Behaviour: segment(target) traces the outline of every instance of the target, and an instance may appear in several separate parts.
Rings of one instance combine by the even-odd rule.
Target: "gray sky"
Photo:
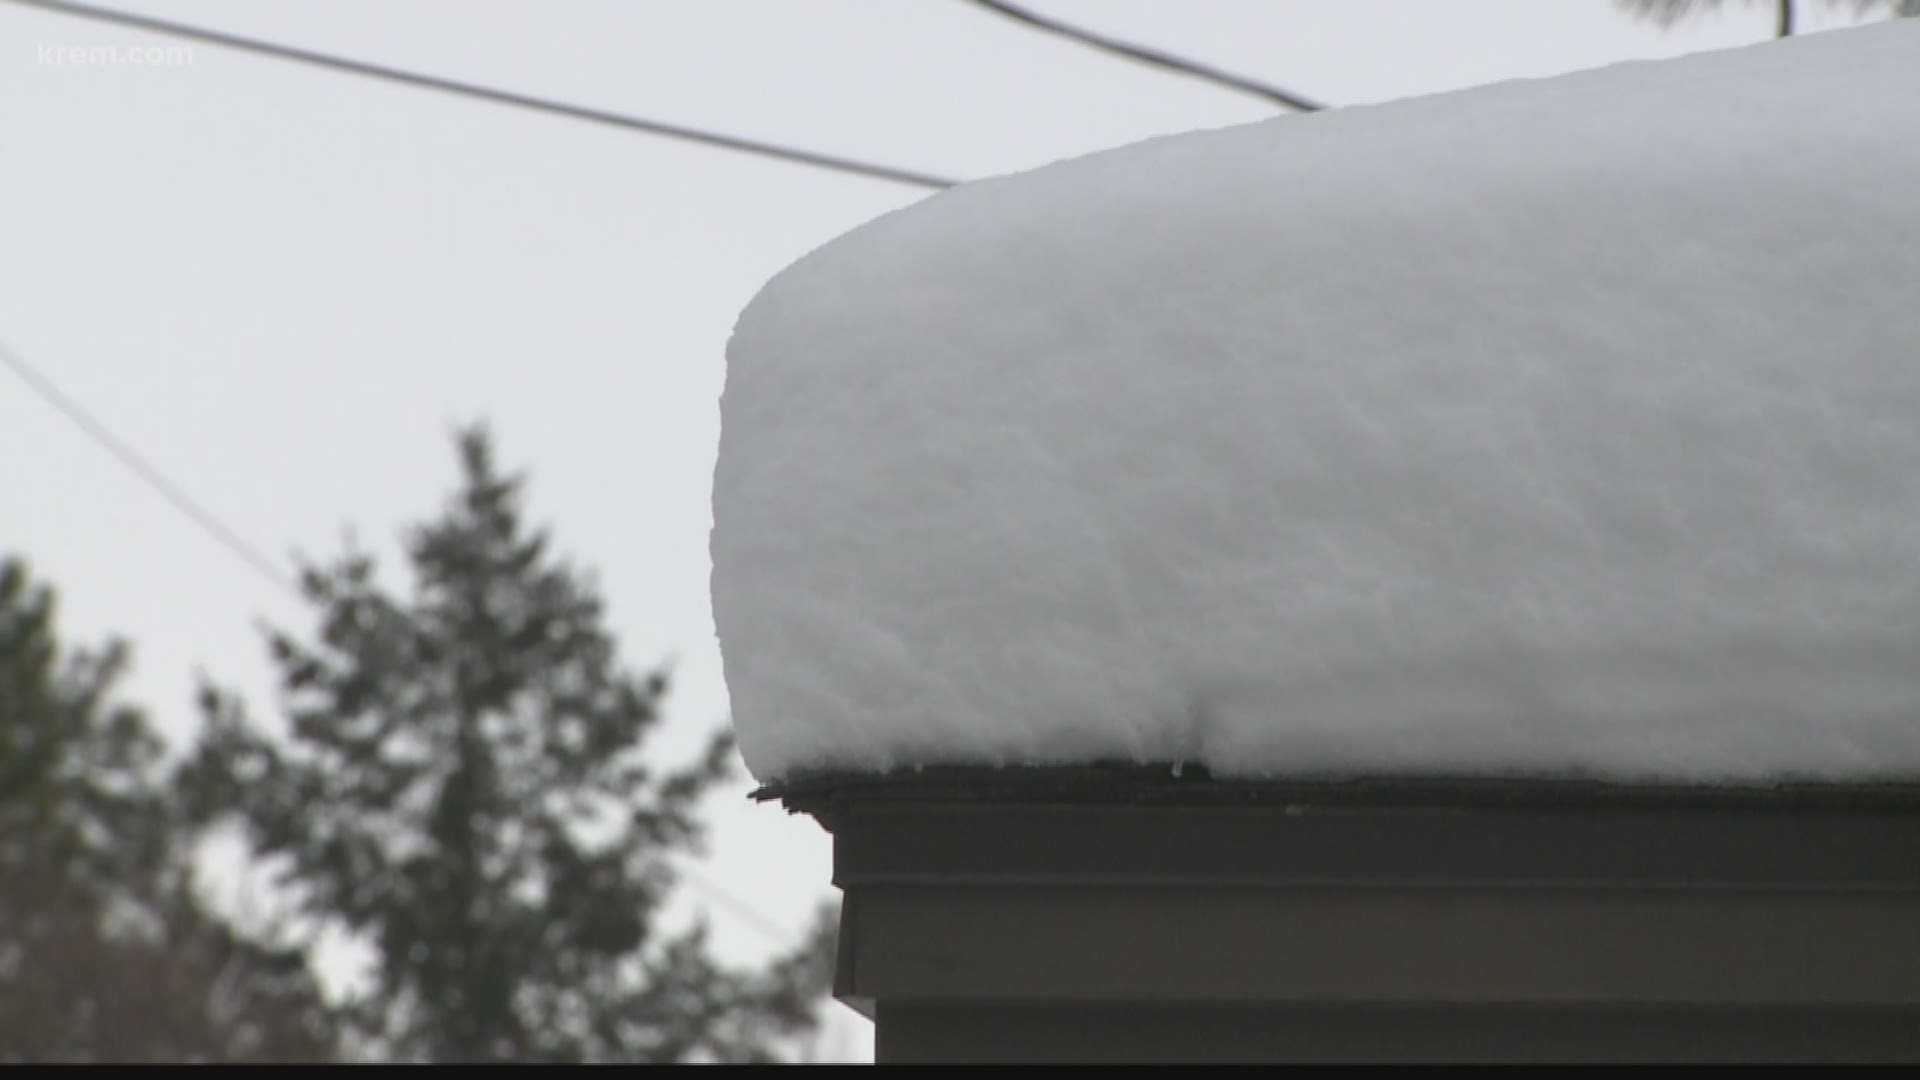
[[[196,44],[188,64],[103,66],[48,63],[46,48],[161,44],[146,35],[0,4],[0,336],[269,554],[333,555],[347,526],[395,566],[394,530],[433,511],[454,480],[450,426],[473,417],[492,421],[505,463],[531,468],[533,517],[554,526],[559,547],[599,573],[630,663],[679,657],[662,753],[687,754],[728,711],[707,601],[709,500],[725,342],[736,313],[769,276],[816,245],[926,193],[325,72]],[[1269,116],[1261,102],[1095,54],[944,0],[112,0],[121,8],[499,87],[965,178],[1008,172],[1154,135]],[[129,690],[175,738],[191,731],[193,671],[201,667],[269,707],[271,681],[254,620],[306,629],[307,612],[214,542],[0,371],[0,550],[23,554],[62,591],[65,629],[78,641],[120,632],[139,650]],[[1331,103],[1358,103],[1753,42],[1771,33],[1771,5],[1737,5],[1663,33],[1597,0],[1033,0],[1040,10],[1252,75]],[[714,801],[710,877],[795,933],[828,885],[829,841],[812,822],[744,801],[744,783]],[[770,947],[765,930],[716,908],[715,935],[728,954],[747,959]],[[1808,30],[1851,21],[1851,8],[1804,2]],[[844,1022],[840,1051],[863,1052],[864,1030]]]

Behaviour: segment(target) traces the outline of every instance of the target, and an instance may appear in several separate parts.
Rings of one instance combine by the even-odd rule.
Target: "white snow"
[[[760,779],[921,765],[1187,761],[1236,777],[1565,775],[1703,782],[1920,777],[1920,20],[1171,137],[954,189],[854,230],[777,276],[743,313],[729,348],[712,532],[714,610],[742,751]]]

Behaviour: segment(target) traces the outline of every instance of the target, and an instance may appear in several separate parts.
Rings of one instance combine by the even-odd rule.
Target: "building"
[[[875,1021],[879,1062],[1920,1061],[1920,787],[1819,785],[1760,788],[1664,788],[1572,783],[1233,783],[1162,769],[948,770],[779,785],[761,793],[816,818],[835,835],[835,882],[845,895],[835,995]]]

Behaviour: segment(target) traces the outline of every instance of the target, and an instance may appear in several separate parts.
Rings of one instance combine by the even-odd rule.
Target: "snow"
[[[711,540],[713,607],[742,751],[759,779],[928,765],[1187,761],[1233,777],[1524,776],[1711,783],[1920,778],[1920,108],[1920,21],[1173,136],[954,189],[851,231],[780,274],[746,308],[729,346]]]

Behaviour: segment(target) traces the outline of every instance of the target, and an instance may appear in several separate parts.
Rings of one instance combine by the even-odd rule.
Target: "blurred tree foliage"
[[[129,654],[117,641],[98,651],[66,650],[57,636],[55,596],[16,559],[0,559],[0,1061],[224,1062],[327,1059],[333,1047],[328,1016],[302,956],[243,939],[197,903],[161,765],[163,747],[140,712],[112,699]]]
[[[357,1054],[396,1060],[443,1062],[769,1060],[814,1026],[832,968],[832,923],[827,918],[795,953],[757,971],[729,970],[710,955],[703,924],[670,932],[658,918],[677,882],[672,856],[698,851],[702,831],[696,815],[701,796],[731,773],[732,743],[722,731],[690,765],[662,771],[639,753],[659,724],[665,674],[630,672],[620,661],[593,581],[550,553],[549,536],[522,521],[522,480],[498,472],[485,430],[459,434],[460,486],[440,515],[406,535],[412,587],[403,598],[379,584],[373,558],[351,548],[329,565],[305,567],[300,583],[318,618],[311,640],[270,629],[266,643],[282,689],[286,737],[258,725],[231,693],[203,689],[204,738],[181,777],[187,807],[196,824],[235,820],[287,888],[306,922],[348,929],[375,950],[371,983],[341,1010]]]
[[[1665,29],[1700,11],[1721,9],[1727,6],[1727,0],[1615,0],[1618,6],[1639,17],[1650,19]],[[1850,7],[1857,18],[1877,14],[1895,17],[1920,17],[1920,0],[1825,0],[1830,7]],[[1765,7],[1773,12],[1776,37],[1790,37],[1796,31],[1801,4],[1796,0],[1737,0],[1743,7]]]

